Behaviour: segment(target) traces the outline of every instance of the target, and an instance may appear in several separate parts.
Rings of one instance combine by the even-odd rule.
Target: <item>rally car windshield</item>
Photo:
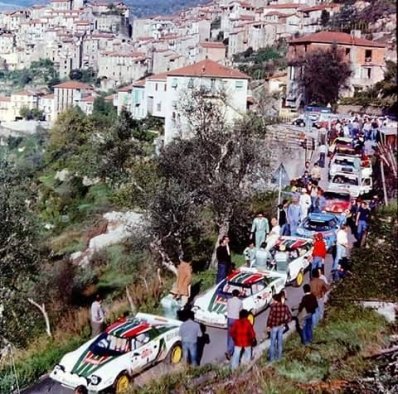
[[[336,225],[336,222],[332,220],[328,221],[319,221],[311,220],[307,219],[304,223],[303,227],[308,230],[315,231],[325,231],[333,229]]]
[[[107,333],[103,333],[91,344],[89,349],[93,354],[98,355],[104,355],[113,356],[120,355],[126,353],[130,351],[130,343],[129,339],[117,337],[113,335]]]
[[[324,195],[325,199],[328,200],[335,200],[350,201],[350,194],[341,193],[333,192],[325,192]]]

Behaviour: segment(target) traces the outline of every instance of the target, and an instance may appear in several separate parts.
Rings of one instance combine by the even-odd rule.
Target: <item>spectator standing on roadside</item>
[[[369,208],[372,214],[374,214],[378,207],[379,207],[380,201],[377,195],[374,195],[372,199],[369,204]]]
[[[226,357],[229,361],[232,356],[234,351],[234,344],[233,339],[231,335],[230,330],[233,325],[239,318],[240,311],[244,308],[243,307],[242,301],[239,297],[240,292],[236,288],[232,292],[232,297],[228,299],[227,304],[227,327],[228,331],[227,336],[227,350]]]
[[[266,249],[267,245],[264,241],[260,246],[260,248],[256,251],[255,260],[255,267],[258,268],[266,268],[267,266],[267,259],[268,253]]]
[[[360,208],[358,210],[356,218],[357,234],[357,238],[358,246],[362,246],[361,245],[363,241],[364,234],[365,234],[368,228],[370,213],[367,202],[363,201]]]
[[[326,244],[324,239],[322,233],[316,233],[314,236],[314,240],[312,256],[313,260],[312,261],[312,269],[318,269],[324,267],[324,262],[326,257],[327,251]]]
[[[313,316],[313,326],[315,327],[318,323],[324,316],[324,298],[326,294],[330,287],[319,277],[319,269],[316,268],[312,270],[312,278],[310,282],[311,293],[316,297],[318,305],[316,311]]]
[[[198,339],[202,334],[202,332],[199,323],[194,321],[194,313],[190,310],[185,311],[186,315],[186,319],[181,325],[179,329],[179,334],[181,338],[184,359],[187,364],[190,365],[198,366],[197,353],[197,347]]]
[[[287,221],[289,225],[290,235],[294,236],[295,235],[300,222],[300,216],[301,212],[299,203],[299,199],[295,196],[294,196],[287,210]]]
[[[302,195],[301,193],[299,202],[300,206],[300,221],[302,222],[308,215],[309,210],[311,206],[311,198],[306,188],[303,188],[302,191]]]
[[[274,301],[271,305],[269,314],[267,322],[267,329],[270,333],[270,341],[269,356],[269,360],[272,361],[280,359],[282,355],[283,343],[283,334],[285,327],[292,319],[291,313],[289,308],[282,300],[282,294],[280,293],[274,296]]]
[[[325,144],[321,144],[318,149],[319,153],[319,166],[322,168],[324,168],[326,159],[327,147]]]
[[[262,213],[261,212],[257,214],[257,216],[253,221],[251,231],[252,235],[252,239],[255,240],[255,247],[258,249],[263,242],[265,241],[266,237],[269,232],[269,226],[268,219],[264,217]]]
[[[301,329],[301,339],[304,346],[312,342],[313,338],[313,316],[318,306],[317,300],[315,296],[311,292],[311,288],[309,284],[305,284],[303,287],[304,295],[300,303],[298,311],[298,317],[299,325]]]
[[[319,184],[319,182],[321,178],[321,170],[318,164],[319,163],[314,163],[314,166],[311,171],[311,178],[313,181],[317,181]]]
[[[249,245],[244,249],[243,253],[245,260],[247,268],[248,267],[252,266],[255,263],[256,249],[254,245],[254,242],[250,241]]]
[[[182,299],[181,306],[184,306],[187,302],[190,295],[190,291],[192,279],[192,273],[191,256],[187,254],[181,257],[180,262],[177,269],[177,277],[174,293],[176,299]]]
[[[268,235],[266,240],[267,244],[267,250],[268,250],[273,247],[280,236],[281,229],[276,218],[272,218],[271,221],[271,225],[272,227],[270,232]]]
[[[333,276],[335,279],[337,272],[339,263],[341,259],[347,256],[348,242],[347,225],[343,224],[339,230],[337,231],[336,250],[336,255],[333,264],[332,268]]]
[[[286,212],[288,207],[288,200],[283,200],[282,204],[280,204],[278,205],[279,215],[279,225],[281,230],[280,235],[287,235],[288,233],[288,231],[287,226],[288,228],[287,220],[287,216]]]
[[[357,232],[357,227],[356,222],[357,214],[361,205],[361,204],[360,200],[356,199],[355,198],[351,206],[350,211],[352,220],[351,221],[347,220],[347,222],[350,226],[352,234],[358,239]]]
[[[97,294],[94,302],[92,303],[90,312],[91,330],[91,337],[94,337],[98,335],[103,331],[105,323],[105,312],[102,306],[102,297],[98,294]]]
[[[232,371],[239,367],[239,364],[246,364],[250,362],[251,356],[251,349],[256,343],[256,337],[255,332],[253,326],[248,319],[249,313],[246,309],[242,309],[239,314],[239,319],[232,326],[230,330],[230,334],[232,337],[234,344],[234,348],[233,355],[231,359],[231,365]]]
[[[325,199],[323,190],[320,188],[318,188],[316,202],[315,200],[315,205],[314,212],[316,213],[320,213],[325,211],[326,207],[326,199]]]
[[[316,199],[317,198],[318,188],[317,182],[311,182],[309,190],[310,195],[311,199],[311,206],[310,211],[313,212],[314,212]]]
[[[224,236],[221,240],[216,252],[217,262],[218,260],[217,270],[216,283],[220,282],[226,278],[231,268],[231,257],[229,245],[229,236]]]

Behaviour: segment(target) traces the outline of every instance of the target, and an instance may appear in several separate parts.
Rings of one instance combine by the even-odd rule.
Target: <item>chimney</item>
[[[361,30],[351,30],[351,37],[356,38],[361,38]]]

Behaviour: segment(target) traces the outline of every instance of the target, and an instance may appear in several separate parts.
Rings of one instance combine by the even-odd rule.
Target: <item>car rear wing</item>
[[[182,324],[182,322],[176,319],[168,318],[161,316],[138,312],[135,316],[135,318],[142,320],[154,326],[161,325],[171,325],[175,326],[176,325],[178,326]]]

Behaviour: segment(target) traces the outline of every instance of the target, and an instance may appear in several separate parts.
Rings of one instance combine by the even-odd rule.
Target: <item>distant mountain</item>
[[[0,11],[11,10],[21,8],[28,7],[35,3],[37,3],[37,1],[31,0],[0,0]]]

